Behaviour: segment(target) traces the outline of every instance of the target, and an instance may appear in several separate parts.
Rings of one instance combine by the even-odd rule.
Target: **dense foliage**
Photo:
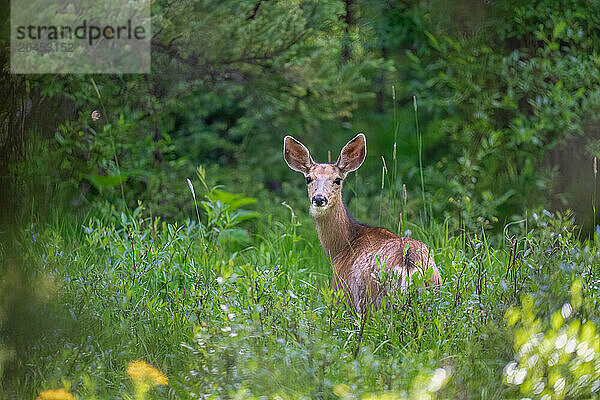
[[[281,192],[281,182],[291,180],[280,159],[280,138],[288,131],[315,145],[322,160],[358,129],[369,137],[369,174],[379,174],[381,154],[390,162],[396,142],[395,179],[406,184],[412,199],[422,198],[418,155],[422,152],[422,171],[427,183],[426,212],[438,218],[452,217],[472,227],[507,223],[530,208],[554,206],[576,208],[578,221],[591,230],[593,196],[586,189],[594,185],[592,159],[599,154],[596,116],[599,100],[598,5],[592,2],[547,0],[535,3],[491,2],[471,7],[471,3],[419,2],[398,3],[321,1],[309,2],[159,2],[153,5],[153,73],[149,75],[99,76],[11,76],[2,82],[8,97],[2,109],[4,125],[1,143],[10,160],[20,154],[37,159],[9,181],[30,198],[41,188],[70,207],[124,202],[132,209],[141,199],[155,215],[174,217],[184,204],[185,178],[191,176],[197,164],[205,164],[218,179],[255,195],[264,187],[288,199],[289,192]],[[365,195],[376,195],[378,183],[360,182]],[[102,117],[95,122],[90,116],[95,109]],[[31,132],[15,136],[10,132]]]
[[[152,3],[152,73],[147,75],[9,75],[8,24],[0,26],[1,64],[0,143],[0,380],[4,398],[51,398],[128,398],[269,397],[288,398],[565,398],[598,396],[598,302],[600,252],[596,189],[600,136],[596,114],[600,106],[600,3],[585,0],[489,1],[259,0],[255,1],[163,0]],[[386,307],[367,319],[340,306],[330,285],[331,272],[306,211],[304,182],[287,168],[281,156],[282,137],[289,133],[303,140],[318,161],[327,161],[357,130],[366,133],[368,148],[366,164],[345,181],[345,200],[356,218],[425,241],[432,249],[445,282],[437,296],[417,284],[384,300]],[[10,7],[4,1],[0,17],[8,22]]]
[[[435,226],[415,236],[431,244],[446,281],[437,295],[415,282],[405,293],[392,293],[383,300],[384,308],[365,318],[340,305],[329,283],[327,262],[311,235],[304,236],[298,218],[284,214],[260,224],[252,245],[238,252],[240,238],[222,233],[241,226],[236,220],[251,199],[243,199],[221,191],[210,190],[200,199],[206,210],[222,209],[218,215],[187,219],[183,224],[168,224],[152,218],[140,207],[130,215],[115,213],[75,226],[59,221],[41,226],[33,225],[22,231],[17,249],[23,254],[23,270],[33,277],[27,308],[20,310],[26,318],[19,324],[20,329],[32,329],[45,309],[41,334],[45,339],[19,356],[29,361],[19,371],[26,374],[27,380],[8,369],[4,384],[31,397],[37,391],[63,387],[83,398],[122,398],[139,389],[125,372],[128,363],[142,358],[168,375],[168,385],[144,393],[163,398],[257,398],[261,396],[289,398],[359,398],[386,394],[395,398],[511,397],[520,392],[530,394],[550,393],[555,398],[578,393],[596,394],[598,387],[597,355],[599,350],[597,300],[600,248],[597,242],[578,243],[572,231],[572,221],[562,216],[534,215],[527,231],[511,228],[504,244],[495,250],[480,234],[449,236],[448,226]],[[547,337],[553,347],[563,333],[568,347],[556,345],[560,362],[539,369],[527,359],[534,352],[542,357],[555,357],[538,335],[550,326]],[[18,286],[19,270],[12,266],[3,281],[4,288]],[[46,274],[39,275],[38,266],[43,264]],[[514,306],[523,298],[523,310]],[[516,330],[509,328],[522,319]]]

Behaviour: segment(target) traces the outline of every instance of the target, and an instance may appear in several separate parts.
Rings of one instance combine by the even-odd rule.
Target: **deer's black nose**
[[[317,207],[323,207],[323,206],[327,205],[328,201],[327,198],[321,195],[315,195],[312,199],[312,204]]]

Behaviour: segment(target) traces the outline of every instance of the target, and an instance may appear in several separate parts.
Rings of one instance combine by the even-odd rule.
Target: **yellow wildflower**
[[[339,397],[345,397],[351,394],[351,390],[349,386],[345,384],[341,383],[337,385],[333,388],[333,390],[334,394]]]
[[[75,399],[73,395],[64,389],[62,387],[61,389],[51,390],[47,390],[40,392],[40,393],[36,400],[73,400]]]
[[[134,382],[139,381],[146,379],[150,380],[154,385],[168,385],[168,377],[160,371],[154,367],[142,360],[136,360],[129,363],[127,370],[128,374]]]

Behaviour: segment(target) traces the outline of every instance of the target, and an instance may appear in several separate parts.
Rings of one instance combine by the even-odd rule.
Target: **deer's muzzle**
[[[322,207],[326,206],[328,202],[327,198],[321,195],[315,195],[312,199],[312,204],[316,207]]]

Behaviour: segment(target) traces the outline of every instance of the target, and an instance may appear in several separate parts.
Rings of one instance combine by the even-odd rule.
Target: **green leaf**
[[[117,186],[123,182],[127,179],[127,175],[123,174],[119,176],[115,176],[107,175],[109,176],[95,175],[85,174],[84,176],[98,191],[102,191],[104,188]]]
[[[254,211],[244,210],[238,210],[231,213],[230,214],[230,221],[235,224],[237,224],[241,222],[249,219],[256,218],[260,216],[260,213]]]
[[[439,42],[431,32],[427,31],[426,30],[425,34],[429,39],[432,45],[435,49],[439,51],[440,50],[440,46]]]
[[[230,228],[224,230],[220,232],[219,237],[219,242],[223,242],[244,243],[249,240],[249,236],[245,229],[237,228]]]
[[[553,38],[560,38],[563,32],[565,31],[566,27],[566,23],[565,21],[561,21],[554,27],[553,32]]]
[[[433,273],[433,269],[434,268],[430,267],[425,271],[424,277],[424,281],[430,281],[432,277]]]
[[[65,142],[65,138],[58,132],[55,133],[55,138],[60,144],[64,144]]]
[[[256,198],[249,198],[245,197],[241,194],[236,194],[221,190],[215,188],[211,193],[207,194],[207,198],[213,201],[219,201],[223,204],[226,205],[228,210],[234,210],[243,206],[256,203]]]

